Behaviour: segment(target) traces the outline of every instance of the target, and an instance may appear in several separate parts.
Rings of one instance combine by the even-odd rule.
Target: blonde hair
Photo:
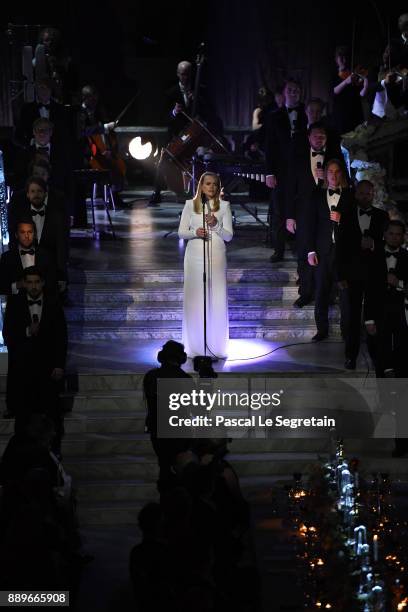
[[[218,184],[217,192],[213,200],[212,211],[217,212],[220,208],[220,201],[221,183],[219,175],[213,172],[206,172],[201,175],[198,183],[197,188],[195,195],[193,199],[194,208],[194,212],[198,214],[202,212],[202,187],[205,177],[209,176],[213,177],[217,180]]]
[[[325,173],[324,186],[326,189],[328,186],[327,175],[328,169],[331,165],[335,165],[339,168],[341,172],[341,176],[339,184],[340,188],[347,188],[349,185],[347,178],[347,175],[344,163],[337,159],[332,159],[327,162],[325,169]]]

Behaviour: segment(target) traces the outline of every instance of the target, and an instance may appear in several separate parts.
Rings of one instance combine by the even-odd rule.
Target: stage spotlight
[[[145,160],[149,158],[152,154],[153,150],[153,146],[152,142],[148,140],[143,145],[141,136],[137,136],[129,142],[129,152],[131,156],[135,159],[140,160]]]

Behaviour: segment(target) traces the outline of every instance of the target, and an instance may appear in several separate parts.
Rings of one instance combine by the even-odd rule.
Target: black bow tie
[[[33,216],[37,215],[44,216],[45,214],[45,210],[37,210],[31,209],[31,215]]]
[[[28,300],[28,305],[31,306],[36,305],[41,306],[42,304],[42,300]]]
[[[341,193],[340,189],[336,189],[332,190],[333,189],[328,189],[329,195],[329,196],[333,196],[332,195],[336,194],[340,195]]]
[[[393,257],[398,258],[400,254],[400,251],[398,250],[393,252],[391,251],[385,251],[385,254],[386,258]]]
[[[22,256],[27,255],[33,255],[35,254],[35,250],[34,249],[30,249],[28,250],[20,250],[20,253]]]
[[[38,107],[40,108],[44,108],[48,110],[49,110],[50,106],[49,102],[48,104],[44,104],[38,103]]]
[[[372,212],[372,208],[370,208],[365,210],[363,209],[359,209],[359,216],[367,215],[367,216],[371,217],[373,210]]]
[[[49,147],[45,146],[39,146],[36,148],[37,152],[49,154]]]
[[[322,156],[325,154],[325,151],[323,150],[319,151],[312,151],[312,157],[319,156],[319,155]]]

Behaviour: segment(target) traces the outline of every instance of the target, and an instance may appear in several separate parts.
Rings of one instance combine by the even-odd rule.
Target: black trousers
[[[363,325],[362,316],[363,307],[365,292],[365,284],[364,279],[347,280],[348,287],[344,292],[344,300],[342,314],[342,329],[344,330],[345,350],[345,355],[346,359],[356,360],[359,354],[361,342]],[[373,363],[376,363],[377,347],[377,337],[366,335],[367,349]]]
[[[319,256],[319,262],[315,270],[315,308],[314,312],[317,331],[324,334],[328,333],[329,323],[328,317],[330,300],[332,290],[335,280],[335,267],[334,263],[335,253],[335,246],[333,245],[329,253]]]
[[[330,249],[329,253],[323,255],[319,257],[319,264],[314,268],[315,272],[315,308],[314,312],[317,331],[324,334],[328,333],[329,323],[329,307],[334,298],[337,294],[337,285],[336,287],[337,278],[335,266],[335,245],[333,244]],[[343,338],[345,336],[349,317],[349,312],[347,296],[345,290],[339,290],[339,302],[341,318],[340,323],[341,330]]]
[[[64,422],[60,394],[63,383],[52,380],[49,368],[43,367],[42,359],[36,359],[35,354],[27,361],[21,351],[8,348],[8,368],[6,388],[6,401],[7,409],[15,418],[15,429],[16,433],[24,428],[33,413],[45,414],[52,420],[55,431],[55,438],[52,446],[55,451],[59,452],[62,438],[64,433]]]
[[[283,256],[285,249],[285,242],[287,235],[286,226],[285,203],[285,196],[286,190],[284,185],[279,184],[276,188],[271,190],[270,202],[268,211],[269,233],[269,239],[270,245],[274,248],[277,255]]]
[[[403,378],[408,378],[408,328],[402,294],[401,298],[393,299],[390,295],[390,300],[386,301],[384,310],[380,319],[376,321],[377,329],[377,339],[378,353],[376,363],[376,372],[378,377],[383,377],[386,369],[394,369],[396,377]]]
[[[311,266],[309,264],[307,260],[307,247],[305,239],[306,227],[305,228],[306,222],[301,218],[297,219],[296,234],[297,269],[299,279],[299,295],[308,302],[313,298],[315,289],[315,269]]]

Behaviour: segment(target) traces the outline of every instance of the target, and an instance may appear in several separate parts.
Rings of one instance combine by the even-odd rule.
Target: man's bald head
[[[192,70],[192,65],[190,62],[186,61],[182,61],[178,64],[177,69],[177,75],[179,80],[182,85],[186,85],[190,82]]]
[[[403,13],[405,14],[400,15],[398,19],[398,26],[401,32],[407,35],[408,33],[408,13]]]

